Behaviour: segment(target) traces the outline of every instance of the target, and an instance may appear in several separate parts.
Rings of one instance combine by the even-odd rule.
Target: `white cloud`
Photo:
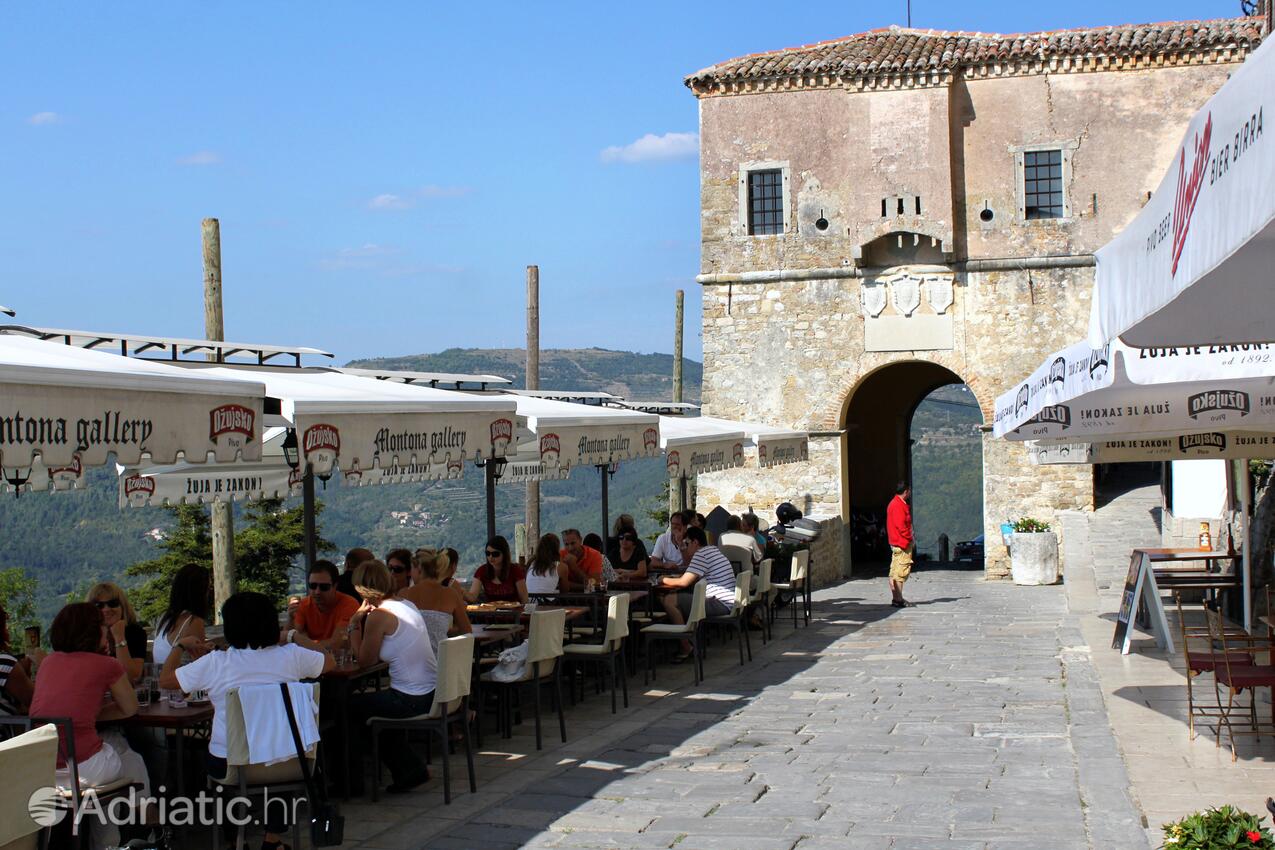
[[[388,193],[384,193],[376,196],[367,202],[367,207],[372,210],[402,210],[407,209],[413,206],[413,202],[398,195]]]
[[[648,133],[630,144],[619,146],[609,146],[601,152],[600,157],[603,163],[638,163],[687,159],[698,156],[698,133],[666,133],[659,136]]]
[[[54,124],[62,122],[62,116],[55,112],[49,111],[42,111],[32,115],[26,120],[29,124],[37,126]]]
[[[222,160],[221,156],[216,152],[207,150],[201,150],[186,156],[180,157],[177,161],[179,165],[198,166],[207,166],[220,164]]]

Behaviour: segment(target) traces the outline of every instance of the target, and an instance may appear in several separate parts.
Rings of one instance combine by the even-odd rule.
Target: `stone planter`
[[[1020,585],[1047,585],[1056,583],[1059,578],[1059,564],[1057,535],[1052,532],[1023,533],[1014,532],[1010,549],[1011,561],[1011,575],[1014,583]]]

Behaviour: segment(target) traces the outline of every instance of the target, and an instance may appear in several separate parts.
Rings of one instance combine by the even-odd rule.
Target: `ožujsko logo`
[[[225,404],[210,411],[210,439],[215,445],[240,448],[254,438],[255,411],[245,406],[234,404]]]
[[[512,439],[514,427],[512,420],[502,418],[492,422],[490,426],[490,432],[493,454],[498,456],[505,454]]]
[[[542,461],[553,466],[557,464],[560,456],[560,439],[558,434],[550,432],[541,436],[539,443],[539,450]]]
[[[1248,393],[1231,390],[1214,390],[1193,395],[1188,398],[1188,413],[1193,419],[1209,413],[1230,411],[1237,412],[1242,416],[1247,415],[1250,411],[1250,399]]]
[[[1066,359],[1060,356],[1051,363],[1049,379],[1051,383],[1064,383],[1066,378]]]
[[[84,471],[80,455],[76,453],[72,457],[70,464],[66,466],[48,470],[54,489],[59,490],[70,489],[82,480]]]
[[[767,445],[763,443],[758,446],[759,462],[760,465],[765,465],[767,461]]]
[[[1186,169],[1186,145],[1180,150],[1179,171],[1173,216],[1173,231],[1171,276],[1175,276],[1189,230],[1194,209],[1203,186],[1205,172],[1210,158],[1211,144],[1212,116],[1210,112],[1201,134],[1197,134],[1194,144],[1194,159],[1189,174]]]
[[[1223,453],[1226,449],[1226,435],[1218,432],[1209,432],[1207,433],[1187,434],[1179,437],[1179,451],[1184,452],[1194,449],[1214,449]]]
[[[667,453],[666,466],[671,477],[677,477],[680,473],[680,453],[677,451],[671,451]]]
[[[652,427],[644,430],[643,435],[643,443],[645,451],[652,454],[658,447],[658,429]]]
[[[1109,344],[1101,348],[1092,350],[1089,359],[1089,372],[1091,380],[1097,381],[1102,380],[1105,376],[1109,367],[1110,346]]]
[[[1071,425],[1071,414],[1069,406],[1060,404],[1045,407],[1026,424],[1044,423],[1049,424],[1058,424],[1065,430]]]
[[[339,431],[336,427],[326,423],[318,423],[306,429],[303,435],[302,442],[303,457],[317,475],[327,475],[333,469],[340,454],[341,441]]]
[[[463,476],[463,458],[458,458],[454,459],[449,459],[446,464],[446,474],[447,478],[459,478]]]
[[[141,505],[154,496],[156,488],[156,480],[152,477],[134,473],[124,479],[123,485],[125,500],[134,505]]]
[[[1030,397],[1030,389],[1028,384],[1024,384],[1019,390],[1016,396],[1015,405],[1015,417],[1019,416],[1029,405]]]
[[[732,450],[732,463],[736,466],[742,465],[743,461],[743,448],[742,443],[734,443]]]

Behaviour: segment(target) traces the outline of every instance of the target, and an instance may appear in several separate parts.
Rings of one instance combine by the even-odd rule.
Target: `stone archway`
[[[850,560],[852,564],[876,563],[888,559],[888,548],[883,549],[881,543],[885,507],[893,496],[897,481],[913,479],[911,433],[912,420],[919,404],[938,388],[965,382],[960,375],[943,365],[927,360],[896,360],[864,375],[855,384],[845,404],[842,424],[844,436],[842,479],[843,511],[849,527]]]

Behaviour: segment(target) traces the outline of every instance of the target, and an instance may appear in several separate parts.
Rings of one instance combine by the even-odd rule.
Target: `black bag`
[[[342,846],[345,819],[339,812],[337,805],[329,800],[323,782],[315,780],[310,770],[310,765],[301,740],[287,683],[280,683],[284,703],[292,735],[309,797],[308,810],[310,817],[310,840],[314,847]]]

